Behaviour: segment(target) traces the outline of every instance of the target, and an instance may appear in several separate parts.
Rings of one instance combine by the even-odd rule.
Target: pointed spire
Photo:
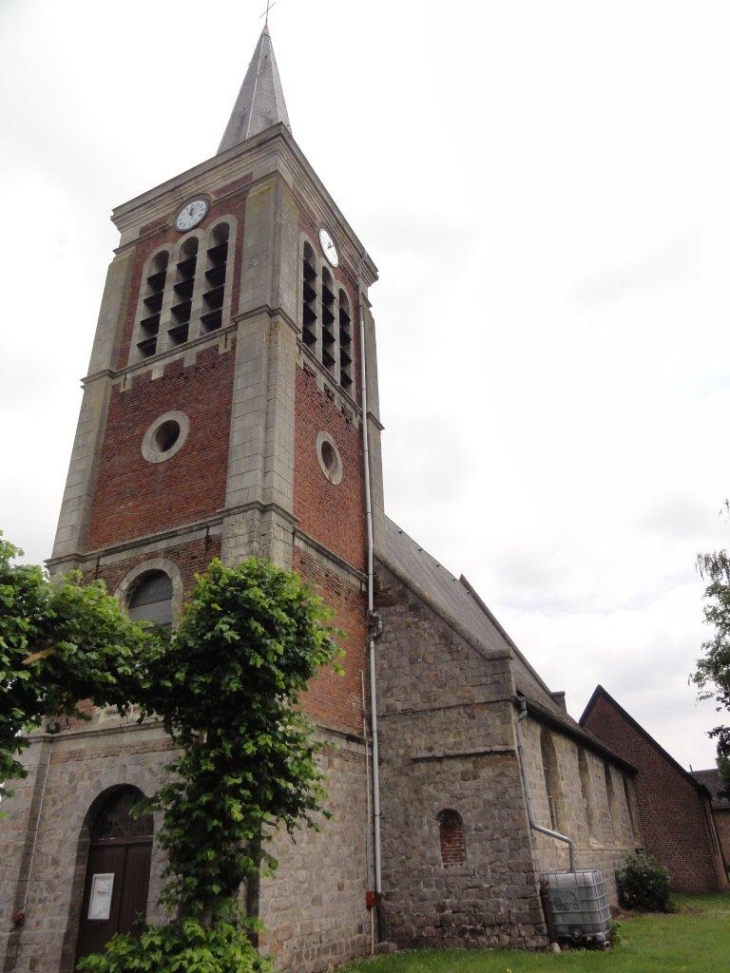
[[[282,88],[268,27],[264,27],[245,77],[218,151],[219,153],[234,146],[276,124],[282,122],[291,130]]]

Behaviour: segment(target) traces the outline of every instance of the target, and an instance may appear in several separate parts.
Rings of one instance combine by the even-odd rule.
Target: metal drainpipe
[[[379,621],[374,611],[374,545],[368,422],[365,324],[361,276],[361,268],[366,256],[363,252],[358,273],[361,380],[361,399],[363,422],[363,453],[367,538],[367,594],[368,616],[368,641],[370,690],[372,761],[374,876],[376,899],[378,904],[382,892],[380,787],[379,782],[379,757],[375,645],[375,639],[380,633]]]
[[[517,741],[522,775],[528,813],[529,824],[532,829],[540,833],[565,843],[568,845],[570,872],[576,872],[575,862],[574,843],[572,839],[558,832],[539,825],[534,818],[532,802],[532,794],[527,772],[523,737],[521,724],[527,715],[527,702],[523,696],[518,695],[517,700],[520,706],[520,711],[516,725]]]

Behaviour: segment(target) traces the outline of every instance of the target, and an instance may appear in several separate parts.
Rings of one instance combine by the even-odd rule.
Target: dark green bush
[[[630,910],[648,912],[673,912],[675,908],[670,896],[669,887],[669,873],[655,858],[640,852],[627,854],[623,867],[616,872],[620,907]]]

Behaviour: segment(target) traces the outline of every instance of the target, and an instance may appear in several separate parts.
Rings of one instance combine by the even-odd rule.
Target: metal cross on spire
[[[268,26],[268,21],[270,9],[276,4],[276,0],[272,3],[271,0],[267,0],[267,6],[265,12],[261,14],[261,17],[265,17],[265,26]]]

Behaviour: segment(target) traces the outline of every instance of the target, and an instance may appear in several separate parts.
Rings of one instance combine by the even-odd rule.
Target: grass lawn
[[[702,973],[730,973],[730,895],[683,895],[674,897],[679,911],[670,915],[652,915],[621,919],[619,923],[621,943],[607,952],[567,951],[559,955],[487,950],[417,950],[355,962],[340,973],[539,973],[543,971],[574,973]]]

